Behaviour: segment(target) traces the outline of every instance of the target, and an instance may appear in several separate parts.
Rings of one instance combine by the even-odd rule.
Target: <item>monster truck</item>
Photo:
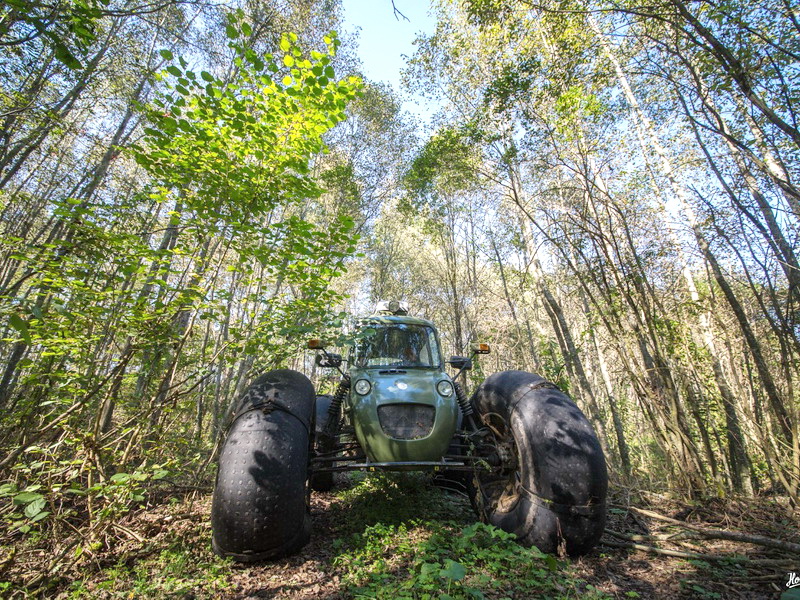
[[[310,379],[298,372],[284,369],[271,371],[257,378],[238,401],[220,453],[212,509],[212,544],[216,553],[244,563],[272,559],[296,552],[310,540],[310,490],[325,491],[332,487],[334,472],[352,470],[427,470],[464,483],[479,518],[513,534],[521,544],[547,552],[586,553],[597,543],[605,527],[607,474],[605,458],[594,431],[575,403],[554,385],[536,374],[512,370],[489,375],[468,397],[459,381],[478,355],[490,352],[487,344],[474,344],[471,355],[443,361],[437,330],[430,321],[409,316],[403,302],[382,303],[374,315],[360,319],[345,370],[341,356],[327,351],[321,340],[310,340],[308,347],[317,351],[316,365],[339,370],[341,378],[333,395],[316,394]],[[450,376],[445,370],[445,361],[456,373]]]

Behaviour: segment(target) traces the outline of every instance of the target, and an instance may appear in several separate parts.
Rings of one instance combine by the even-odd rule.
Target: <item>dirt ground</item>
[[[588,556],[575,560],[573,564],[584,578],[615,597],[623,598],[627,592],[634,591],[642,598],[708,598],[743,599],[780,598],[787,589],[788,575],[800,567],[800,556],[771,550],[760,545],[699,537],[682,527],[639,515],[624,504],[611,505],[607,530],[634,536],[673,537],[667,540],[633,542],[666,550],[715,556],[746,557],[750,562],[732,563],[716,560],[690,559],[656,554],[629,548],[612,547],[606,544],[623,541],[607,532],[602,545]],[[683,505],[662,497],[650,499],[659,502],[652,511],[692,525],[800,542],[797,515],[779,503],[769,500],[759,502],[726,500],[707,501],[697,506]]]
[[[745,556],[752,562],[738,564],[715,560],[690,559],[601,544],[589,555],[570,561],[576,575],[597,589],[615,598],[710,598],[739,599],[780,598],[786,588],[789,572],[800,572],[800,557],[770,550],[760,545],[695,537],[682,527],[641,516],[618,503],[610,505],[607,529],[630,536],[677,537],[670,540],[642,541],[638,543],[664,550],[720,556]],[[299,555],[272,563],[249,567],[237,567],[224,597],[239,600],[260,598],[303,599],[334,599],[351,597],[341,586],[342,569],[331,567],[335,553],[331,542],[344,533],[345,524],[341,511],[349,509],[341,505],[333,494],[313,494],[312,499],[312,516],[314,532],[311,542]],[[743,532],[800,543],[800,532],[797,515],[778,502],[711,501],[698,506],[681,505],[665,498],[650,498],[659,502],[658,512],[677,520],[714,529]],[[468,502],[459,496],[449,495],[460,510],[457,515],[464,520],[472,518]],[[194,505],[196,518],[205,518],[209,510],[209,497]],[[612,543],[626,540],[607,534],[603,540]],[[431,493],[447,493],[434,489]]]
[[[726,599],[779,599],[785,590],[789,572],[800,572],[800,555],[786,565],[738,566],[654,554],[633,549],[611,547],[601,544],[590,555],[571,560],[577,575],[596,588],[616,598],[637,597],[647,599],[721,598]],[[320,494],[313,499],[312,514],[315,531],[312,541],[299,555],[273,564],[241,569],[233,580],[235,587],[226,598],[241,600],[261,598],[308,600],[323,598],[331,600],[351,597],[340,593],[340,575],[331,572],[329,566],[332,555],[330,540],[337,536],[337,510],[331,507],[330,494]],[[800,542],[797,518],[778,505],[768,502],[758,505],[741,502],[720,502],[696,509],[674,506],[671,515],[705,526],[778,536],[791,541]],[[691,539],[658,544],[659,548],[718,555],[742,555],[755,560],[773,560],[786,558],[786,553],[772,553],[759,546],[719,540]],[[611,507],[608,529],[635,534],[677,532],[678,528],[636,516],[622,508]],[[614,536],[606,535],[603,540],[614,542]]]
[[[359,518],[366,508],[385,499],[365,497],[356,502],[343,500],[340,487],[331,493],[312,493],[313,539],[298,555],[268,563],[244,566],[215,558],[210,551],[210,493],[186,494],[126,516],[117,531],[119,543],[95,556],[92,564],[73,572],[64,572],[61,579],[46,589],[9,594],[9,598],[38,596],[52,598],[192,598],[326,600],[353,598],[352,586],[347,587],[348,565],[336,560],[341,548],[336,542],[373,524]],[[710,539],[673,523],[639,514],[621,493],[616,493],[609,506],[607,532],[601,543],[587,556],[564,560],[564,577],[571,585],[560,597],[582,597],[591,590],[595,598],[689,599],[774,599],[799,597],[786,587],[790,572],[800,574],[800,554],[740,541]],[[690,505],[652,494],[638,497],[635,505],[692,526],[800,543],[800,518],[788,506],[772,498],[754,501],[716,500]],[[442,496],[439,504],[456,523],[470,524],[474,519],[467,499],[432,487],[423,493]],[[635,544],[685,554],[671,557],[620,545]],[[397,515],[396,523],[412,522],[415,507],[406,507],[407,513]],[[501,594],[486,593],[486,598],[525,598],[507,590]],[[418,513],[425,518],[426,506],[419,506]],[[401,498],[396,506],[404,506]]]

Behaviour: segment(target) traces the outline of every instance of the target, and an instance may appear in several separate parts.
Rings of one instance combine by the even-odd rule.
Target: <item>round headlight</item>
[[[447,397],[453,395],[453,388],[452,383],[446,380],[442,380],[437,385],[437,390],[440,395]]]
[[[361,395],[365,395],[369,393],[371,389],[371,385],[369,381],[365,379],[360,379],[356,381],[354,388],[357,393]]]

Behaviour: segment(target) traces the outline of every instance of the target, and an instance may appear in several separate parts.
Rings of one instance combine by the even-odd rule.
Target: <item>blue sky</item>
[[[405,56],[412,56],[415,49],[413,42],[418,32],[433,33],[436,23],[429,13],[430,9],[428,0],[395,0],[395,5],[408,19],[396,18],[390,0],[343,0],[345,32],[358,35],[358,49],[357,53],[363,64],[364,73],[370,80],[388,82],[405,101],[404,108],[425,122],[430,118],[430,111],[425,102],[408,97],[400,85],[400,72],[405,66]]]

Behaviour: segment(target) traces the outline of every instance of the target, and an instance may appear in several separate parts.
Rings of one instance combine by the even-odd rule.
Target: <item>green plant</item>
[[[47,500],[41,492],[43,486],[36,484],[28,486],[21,491],[17,490],[16,484],[12,482],[0,485],[0,498],[10,499],[12,510],[4,514],[4,520],[7,526],[11,531],[15,530],[25,534],[31,531],[33,525],[46,518],[52,512],[47,509]]]
[[[567,564],[534,548],[525,548],[516,543],[514,536],[487,524],[471,522],[472,516],[463,502],[444,493],[421,484],[423,480],[419,474],[386,475],[366,477],[339,495],[350,533],[334,542],[333,566],[340,571],[345,589],[356,598],[433,600],[471,600],[487,597],[532,597],[542,595],[560,598],[582,597],[607,598],[605,594],[574,579]]]

